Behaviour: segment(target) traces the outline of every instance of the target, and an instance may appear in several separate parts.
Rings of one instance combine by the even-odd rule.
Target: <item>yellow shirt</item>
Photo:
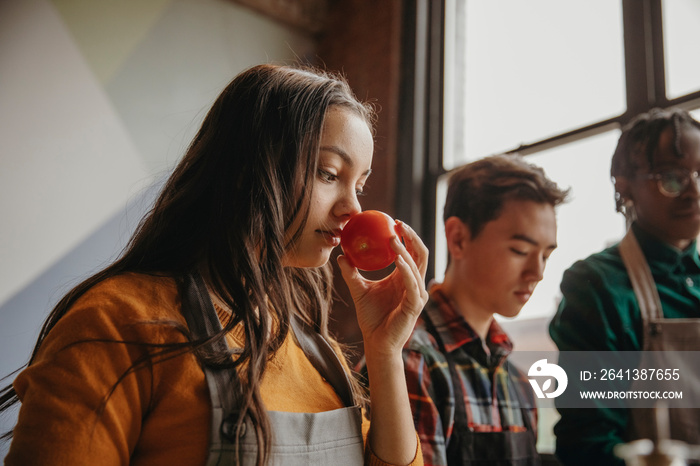
[[[180,312],[181,301],[173,279],[139,274],[125,274],[103,281],[84,294],[50,332],[34,362],[15,379],[14,386],[23,404],[5,465],[204,465],[208,454],[210,419],[210,401],[204,373],[193,354],[186,353],[143,368],[124,377],[106,402],[106,395],[134,361],[158,350],[156,346],[145,348],[143,343],[159,344],[187,341],[179,329],[186,329],[185,319]],[[344,407],[333,389],[321,376],[294,341],[290,332],[284,343],[269,363],[261,382],[261,394],[267,410],[293,412],[322,412]],[[369,455],[368,464],[384,465],[375,455]],[[413,465],[423,465],[419,447]],[[230,346],[239,346],[232,335],[228,335]],[[366,438],[368,423],[364,421],[363,432]]]

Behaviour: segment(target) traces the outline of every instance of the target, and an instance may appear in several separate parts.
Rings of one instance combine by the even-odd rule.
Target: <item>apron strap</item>
[[[221,451],[226,442],[224,436],[230,438],[236,434],[230,431],[236,420],[231,418],[232,414],[237,417],[237,407],[241,405],[238,395],[239,381],[236,370],[218,369],[205,365],[203,368],[208,386],[212,407],[212,414],[210,452]],[[202,339],[221,331],[222,327],[201,274],[196,272],[188,274],[185,278],[182,291],[182,311],[193,339]],[[218,353],[231,351],[224,337],[209,343],[209,348]],[[208,464],[216,464],[217,458],[210,456]]]
[[[351,407],[355,405],[350,381],[347,372],[341,362],[336,352],[324,337],[295,316],[291,320],[291,326],[297,341],[303,351],[312,364],[319,372],[332,386],[346,407]]]
[[[660,298],[648,264],[633,232],[630,228],[619,245],[620,254],[629,276],[639,306],[643,324],[645,347],[652,320],[663,319],[663,310]]]
[[[532,409],[536,409],[536,404],[530,405],[527,395],[525,394],[523,386],[519,383],[519,373],[509,370],[507,372],[511,383],[518,399],[525,429],[532,434],[534,443],[537,440],[535,436],[537,429],[532,422],[529,411]],[[507,364],[515,366],[510,361],[506,361]]]

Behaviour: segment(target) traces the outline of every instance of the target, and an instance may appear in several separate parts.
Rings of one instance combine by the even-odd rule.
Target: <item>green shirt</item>
[[[549,327],[550,334],[560,351],[634,351],[642,349],[642,322],[638,304],[619,251],[618,244],[577,262],[565,272],[561,284],[563,297],[558,310]],[[561,419],[554,428],[557,439],[556,454],[565,465],[624,465],[623,461],[612,454],[613,445],[623,442],[628,417],[625,409],[560,409]],[[660,241],[633,224],[632,229],[647,260],[660,297],[665,318],[700,318],[700,261],[695,242],[682,251]]]

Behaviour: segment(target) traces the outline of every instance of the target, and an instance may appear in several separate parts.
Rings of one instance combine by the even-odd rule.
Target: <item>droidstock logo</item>
[[[548,363],[546,359],[541,359],[532,364],[528,372],[528,376],[533,377],[548,377],[541,387],[536,379],[529,378],[529,381],[533,388],[538,398],[555,398],[562,394],[566,389],[568,382],[568,378],[565,371],[561,367],[556,364]],[[556,379],[557,385],[556,390],[549,392],[552,387],[552,378]]]

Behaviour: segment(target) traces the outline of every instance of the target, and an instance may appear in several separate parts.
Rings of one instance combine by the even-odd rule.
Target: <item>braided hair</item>
[[[659,140],[661,135],[667,128],[671,127],[673,132],[673,152],[679,158],[683,157],[680,147],[681,129],[686,128],[695,128],[700,130],[700,123],[684,110],[676,108],[668,109],[654,108],[648,112],[640,114],[624,127],[611,161],[611,177],[633,178],[644,162],[652,169],[655,165],[655,158],[658,151]],[[624,200],[618,191],[615,192],[617,212],[625,212]]]

